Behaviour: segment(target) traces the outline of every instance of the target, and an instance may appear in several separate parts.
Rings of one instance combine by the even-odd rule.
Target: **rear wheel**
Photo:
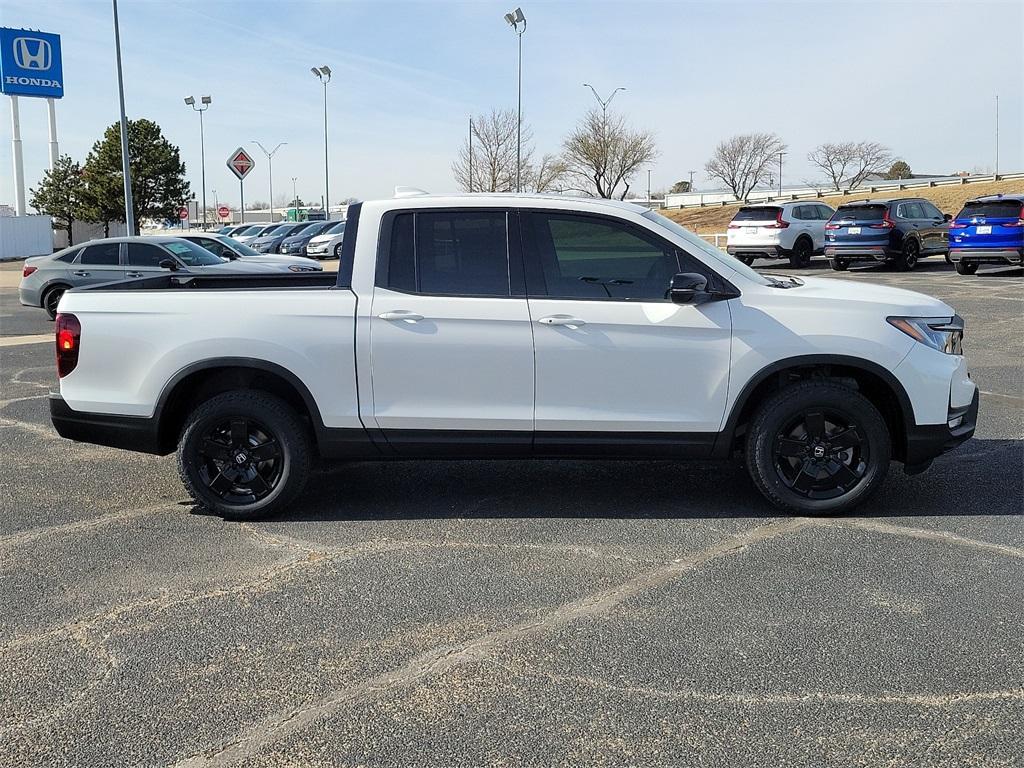
[[[845,259],[836,258],[834,259],[829,259],[829,263],[832,269],[836,271],[846,271],[849,266],[849,261]]]
[[[861,394],[840,384],[822,381],[807,381],[782,389],[766,400],[757,412],[748,430],[746,452],[748,472],[761,493],[775,506],[792,513],[808,515],[845,513],[866,499],[886,477],[891,456],[891,442],[888,429],[878,410]]]
[[[976,273],[978,268],[978,264],[969,262],[959,261],[955,263],[956,272],[961,275],[972,275]]]
[[[909,238],[904,241],[901,253],[895,258],[894,263],[897,269],[901,271],[908,271],[913,270],[918,261],[920,253],[920,246],[917,240],[913,238]]]
[[[57,313],[57,308],[63,293],[67,290],[66,286],[59,285],[52,287],[45,292],[42,301],[42,305],[51,320],[55,320]]]
[[[249,520],[269,516],[287,507],[303,489],[310,471],[311,447],[307,432],[292,408],[275,396],[260,391],[230,391],[216,396],[199,406],[189,418],[180,438],[177,458],[179,474],[186,488],[200,507],[230,519]]]
[[[798,268],[805,268],[810,265],[813,249],[813,243],[805,237],[801,237],[795,244],[789,258],[791,266]]]
[[[755,257],[747,255],[742,255],[735,257],[739,260],[744,264],[748,266],[751,266],[755,260]]]

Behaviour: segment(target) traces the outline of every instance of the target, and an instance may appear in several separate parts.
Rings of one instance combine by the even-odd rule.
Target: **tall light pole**
[[[468,153],[468,192],[472,194],[473,188],[473,121],[472,114],[469,118]]]
[[[694,192],[693,183],[693,179],[695,172],[694,170],[689,170],[689,192]]]
[[[259,141],[252,140],[263,152],[266,156],[268,160],[268,170],[270,194],[269,207],[270,205],[270,223],[273,223],[274,210],[273,197],[272,164],[273,155],[283,146],[288,142],[280,142],[272,151],[268,151]]]
[[[778,154],[779,154],[779,197],[781,198],[783,194],[783,182],[782,178],[783,166],[783,156],[787,153],[781,150]]]
[[[587,83],[583,83],[583,87],[589,87],[602,109],[603,121],[606,122],[607,116],[607,109],[618,92],[628,90],[624,87],[616,87],[611,94],[606,100],[602,98],[593,86]]]
[[[185,104],[191,107],[194,111],[199,112],[201,133],[201,163],[202,193],[203,211],[202,220],[204,231],[207,227],[207,210],[205,176],[205,142],[204,135],[203,114],[212,102],[211,96],[201,96],[200,105],[197,105],[194,97],[190,96],[184,99]]]
[[[328,65],[322,65],[324,66],[311,68],[312,73],[322,82],[324,89],[324,147],[325,169],[325,193],[324,197],[325,217],[328,221],[330,219],[329,186],[329,164],[328,141],[328,113],[327,86],[330,81],[332,72]]]
[[[648,207],[650,207],[651,201],[651,176],[652,170],[648,168],[647,173],[647,199]]]
[[[298,208],[298,202],[297,193],[296,189],[297,177],[290,177],[293,185],[293,199],[292,203],[293,207]]]
[[[995,100],[995,170],[994,175],[996,180],[998,180],[999,170],[999,95],[996,93]]]
[[[120,127],[122,162],[126,228],[129,235],[135,235],[135,224],[133,206],[129,158],[127,121],[125,107],[119,26],[117,4],[117,0],[112,0],[114,32],[115,36],[116,63],[120,108]]]
[[[517,7],[514,11],[505,14],[504,18],[517,34],[518,40],[518,64],[517,87],[517,145],[516,190],[518,194],[521,190],[521,138],[522,116],[522,36],[526,29],[527,23],[521,8]]]

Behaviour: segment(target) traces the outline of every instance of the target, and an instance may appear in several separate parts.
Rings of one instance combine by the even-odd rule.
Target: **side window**
[[[939,219],[943,219],[943,213],[935,206],[929,202],[922,202],[922,207],[925,218]]]
[[[812,206],[795,206],[795,217],[801,220],[815,220],[816,216]]]
[[[86,246],[82,251],[78,263],[83,265],[102,266],[114,266],[119,265],[119,254],[120,244],[116,243],[104,243]]]
[[[916,201],[897,204],[897,217],[903,219],[918,219],[923,218],[920,205]]]
[[[171,258],[166,252],[154,244],[131,242],[127,244],[127,262],[130,266],[139,267],[159,267],[160,262],[165,260]]]
[[[65,263],[69,263],[73,262],[80,252],[82,250],[80,249],[73,249],[68,252],[57,258],[57,260]]]
[[[510,296],[508,240],[505,212],[458,212],[400,213],[393,219],[390,242],[388,277],[388,287],[401,291],[459,296]]]
[[[834,211],[826,206],[822,205],[818,205],[817,207],[819,215],[819,220],[827,221],[831,218],[834,213]]]
[[[640,235],[628,225],[605,219],[559,214],[529,214],[526,218],[532,249],[540,265],[547,296],[604,299],[664,300],[671,278],[681,270],[675,249],[667,244],[661,245]]]

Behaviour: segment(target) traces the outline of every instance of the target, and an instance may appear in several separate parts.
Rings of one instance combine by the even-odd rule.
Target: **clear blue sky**
[[[717,142],[733,133],[774,130],[789,143],[785,180],[796,182],[816,177],[804,157],[815,144],[826,140],[869,139],[886,143],[918,172],[991,169],[994,161],[994,96],[1001,94],[1001,169],[1024,170],[1024,2],[758,2],[617,2],[559,3],[522,0],[529,26],[524,39],[524,119],[533,127],[539,152],[556,150],[575,119],[594,103],[584,81],[605,92],[625,85],[612,106],[657,135],[660,156],[653,168],[653,185],[661,188],[702,167]],[[516,37],[501,18],[515,3],[385,2],[140,2],[121,0],[120,7],[128,116],[153,118],[181,149],[194,190],[199,191],[199,124],[181,98],[211,94],[215,102],[206,114],[207,194],[237,203],[238,186],[223,165],[229,151],[256,138],[268,146],[287,140],[274,162],[275,195],[290,193],[294,175],[300,197],[318,199],[323,189],[321,88],[309,69],[327,63],[336,73],[330,88],[332,198],[389,196],[396,183],[442,191],[455,188],[449,167],[471,112],[515,106]],[[66,97],[57,105],[61,150],[80,160],[118,114],[110,1],[1,0],[0,25],[54,31],[62,36]],[[47,164],[46,110],[42,100],[21,100],[27,187],[36,183]],[[4,98],[0,151],[0,202],[13,202],[8,106]],[[247,200],[268,198],[266,164],[257,153],[258,165],[247,182]]]

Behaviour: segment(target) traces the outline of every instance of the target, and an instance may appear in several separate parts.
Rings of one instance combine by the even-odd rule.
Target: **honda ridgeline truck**
[[[979,398],[962,351],[963,321],[948,304],[918,293],[833,279],[763,276],[657,213],[624,202],[534,195],[403,196],[350,206],[338,273],[160,277],[70,290],[60,300],[56,339],[60,392],[50,399],[53,425],[64,438],[156,454],[176,452],[182,482],[199,505],[227,517],[249,519],[288,509],[303,489],[316,458],[342,460],[545,458],[725,458],[742,453],[755,487],[776,507],[796,514],[833,514],[848,511],[879,487],[893,459],[913,474],[974,434]]]

